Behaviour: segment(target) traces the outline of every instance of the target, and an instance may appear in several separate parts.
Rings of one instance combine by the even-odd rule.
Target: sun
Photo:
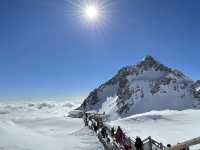
[[[87,5],[84,9],[84,15],[86,18],[87,19],[90,21],[95,21],[99,18],[100,14],[99,8],[95,5],[90,4],[92,5]]]
[[[103,32],[104,28],[110,23],[114,15],[113,11],[114,5],[114,0],[64,0],[67,2],[66,9],[66,13],[69,19],[74,22],[74,21],[77,22],[78,20],[78,26],[83,27],[84,27],[85,30],[85,27],[93,32],[94,31],[100,33],[98,32]]]

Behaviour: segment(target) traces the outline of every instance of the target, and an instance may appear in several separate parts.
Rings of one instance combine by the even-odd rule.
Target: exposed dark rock
[[[200,80],[196,81],[192,86],[192,88],[193,94],[195,98],[199,98],[200,100]]]

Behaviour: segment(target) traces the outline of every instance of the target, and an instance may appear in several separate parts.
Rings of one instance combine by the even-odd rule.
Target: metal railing
[[[123,146],[115,141],[111,134],[111,126],[105,123],[107,116],[103,114],[97,114],[89,113],[88,116],[89,119],[92,123],[96,124],[100,122],[101,124],[101,128],[103,127],[105,128],[108,135],[111,140],[109,143],[104,139],[100,133],[101,132],[97,133],[99,140],[103,145],[105,149],[106,150],[124,150]],[[161,143],[151,138],[151,136],[149,136],[149,137],[143,140],[142,139],[143,145],[143,150],[180,150],[189,150],[189,147],[195,145],[200,144],[200,137],[199,137],[179,143],[169,148],[168,148]],[[129,138],[131,140],[131,144],[132,150],[136,150],[135,145],[135,140],[134,140],[126,135],[125,136],[126,141]],[[112,144],[112,146],[108,145],[111,144]],[[91,127],[90,127],[91,129],[93,128]]]
[[[183,143],[179,143],[171,147],[170,150],[189,150],[190,148],[188,147],[200,144],[200,137],[198,137],[196,138],[182,142]]]
[[[100,126],[105,128],[108,135],[111,140],[109,143],[102,137],[100,133],[97,134],[100,142],[101,142],[106,150],[124,150],[124,146],[116,142],[114,138],[112,137],[111,132],[111,128],[108,124],[104,123],[104,119],[101,118],[106,118],[102,115],[104,114],[91,114],[91,112],[88,116],[89,120],[93,123],[90,124],[97,124],[97,122],[101,122],[102,126]],[[142,141],[144,145],[143,148],[145,150],[163,150],[167,148],[161,143],[160,143],[153,139],[149,136],[149,137],[145,139]],[[135,145],[135,139],[134,141],[131,137],[131,144],[132,150],[136,150]],[[125,136],[125,140],[127,140],[129,138],[126,134]],[[112,146],[109,145],[112,144]],[[90,128],[92,129],[91,126]]]

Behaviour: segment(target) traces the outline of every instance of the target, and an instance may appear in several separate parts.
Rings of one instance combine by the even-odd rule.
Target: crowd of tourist
[[[88,114],[84,114],[83,118],[84,120],[85,126],[89,126],[92,129],[97,133],[101,135],[101,136],[107,144],[109,146],[111,146],[115,144],[116,147],[116,145],[121,148],[119,149],[126,150],[131,150],[133,149],[133,145],[137,150],[143,150],[143,143],[140,137],[136,137],[136,139],[134,143],[132,142],[130,137],[126,136],[124,132],[123,131],[119,125],[116,130],[113,126],[112,128],[108,130],[103,124],[102,120],[99,118],[94,118],[94,116],[88,116]]]

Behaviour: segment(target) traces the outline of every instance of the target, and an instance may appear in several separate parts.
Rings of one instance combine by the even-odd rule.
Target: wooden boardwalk
[[[189,140],[183,142],[173,146],[172,147],[170,150],[189,150],[189,147],[192,146],[200,144],[200,137],[199,137]]]
[[[95,130],[96,130],[95,133],[96,131],[99,140],[102,144],[103,145],[105,150],[126,150],[123,145],[116,142],[115,137],[114,139],[111,133],[111,127],[107,124],[105,122],[107,118],[104,114],[97,114],[89,113],[88,115],[87,113],[88,119],[88,125],[90,129]],[[143,140],[142,139],[143,145],[143,150],[189,150],[189,147],[195,145],[200,144],[200,137],[189,140],[178,144],[171,147],[167,147],[165,146],[161,143],[153,139],[149,136],[149,137]],[[135,145],[135,140],[134,140],[126,135],[125,136],[125,141],[128,141],[128,139],[131,143],[131,150],[136,150]],[[108,138],[103,138],[103,137],[100,131],[102,128],[106,129],[107,137]],[[93,125],[97,125],[99,126],[98,129],[94,129]]]

